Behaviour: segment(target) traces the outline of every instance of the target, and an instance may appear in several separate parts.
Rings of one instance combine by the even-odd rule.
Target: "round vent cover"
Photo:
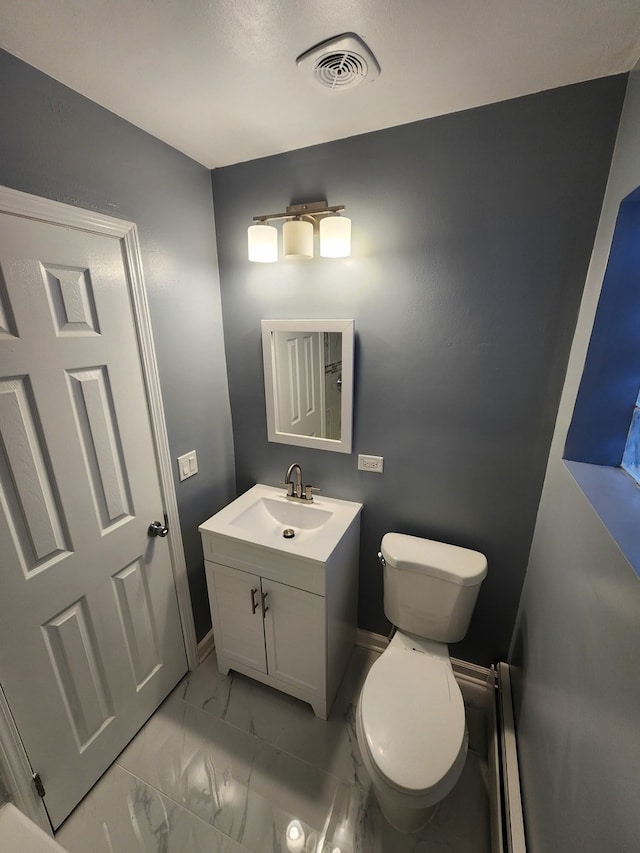
[[[363,41],[354,33],[346,33],[325,41],[302,54],[297,60],[298,67],[302,70],[309,72],[316,83],[333,91],[339,91],[354,87],[365,80],[371,82],[380,74],[380,68],[376,59]]]
[[[313,72],[318,81],[322,85],[332,89],[337,87],[344,88],[355,86],[367,76],[367,64],[362,57],[355,53],[345,51],[329,53],[320,57],[314,65]]]

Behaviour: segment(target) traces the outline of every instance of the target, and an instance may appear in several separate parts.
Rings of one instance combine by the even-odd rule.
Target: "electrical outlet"
[[[196,452],[195,450],[187,453],[177,458],[179,473],[179,479],[182,481],[192,476],[198,472],[198,468]]]
[[[358,470],[369,471],[367,472],[383,473],[383,457],[377,456],[358,454]]]

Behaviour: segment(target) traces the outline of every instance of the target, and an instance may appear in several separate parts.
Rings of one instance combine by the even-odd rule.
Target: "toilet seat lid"
[[[462,696],[448,661],[419,650],[389,647],[371,667],[360,696],[360,711],[363,730],[370,755],[378,770],[392,787],[407,793],[425,792],[439,785],[456,764],[465,741],[465,714]]]

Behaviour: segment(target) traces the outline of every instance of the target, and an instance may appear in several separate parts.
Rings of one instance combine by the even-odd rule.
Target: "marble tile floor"
[[[310,853],[491,853],[485,716],[477,708],[468,708],[470,749],[463,774],[453,791],[443,800],[430,824],[417,835],[402,835],[390,827],[381,814],[362,765],[355,736],[355,703],[362,683],[377,654],[356,647],[328,721],[317,720],[308,705],[238,674],[220,675],[214,653],[182,681],[58,831],[56,840],[71,853],[287,853],[290,849]],[[298,837],[287,846],[286,832]]]

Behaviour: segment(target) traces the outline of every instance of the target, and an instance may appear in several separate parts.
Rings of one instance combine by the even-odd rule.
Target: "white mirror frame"
[[[353,398],[354,384],[354,320],[261,320],[267,427],[268,441],[344,453],[352,453]],[[275,362],[275,348],[273,344],[273,333],[282,331],[299,332],[325,332],[342,333],[342,378],[341,401],[341,440],[279,432],[276,427],[277,393]]]

